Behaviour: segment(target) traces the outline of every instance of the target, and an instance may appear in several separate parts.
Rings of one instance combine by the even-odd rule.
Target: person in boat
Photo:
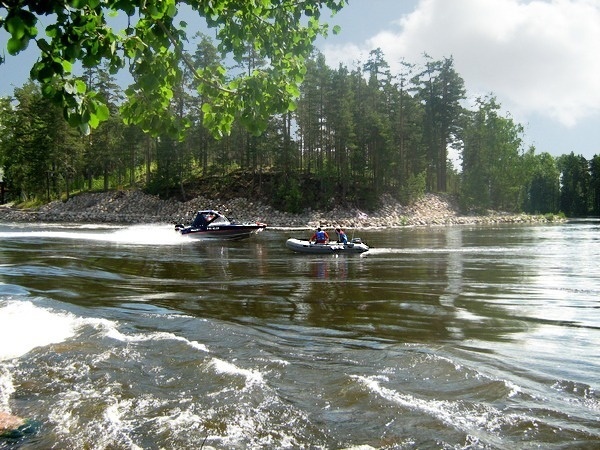
[[[338,226],[335,230],[336,233],[338,238],[338,243],[347,244],[348,241],[346,233],[340,228]]]
[[[329,237],[326,231],[322,230],[319,226],[311,238],[311,241],[313,241],[319,244],[325,244],[329,242]]]

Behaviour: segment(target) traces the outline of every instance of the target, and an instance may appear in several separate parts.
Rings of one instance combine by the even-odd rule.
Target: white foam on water
[[[490,253],[511,254],[517,254],[522,251],[522,249],[506,247],[485,247],[480,247],[446,248],[448,247],[436,248],[403,248],[381,247],[371,247],[369,251],[363,254],[367,256],[372,255],[399,254],[409,255],[440,254],[462,254],[473,255]]]
[[[0,300],[0,361],[17,358],[36,348],[62,342],[74,336],[81,327],[88,325],[104,331],[106,336],[124,342],[136,342],[162,340],[170,340],[183,342],[193,348],[205,352],[210,352],[204,344],[167,332],[157,332],[146,334],[136,334],[128,335],[118,331],[118,323],[104,319],[94,318],[81,318],[70,313],[39,306],[30,301],[12,300]]]
[[[210,364],[218,374],[225,374],[244,377],[246,380],[245,390],[255,385],[264,385],[264,377],[259,371],[240,368],[234,364],[217,358],[213,358]]]
[[[164,340],[180,341],[195,349],[209,353],[207,346],[196,341],[191,341],[181,336],[178,336],[172,333],[166,332],[156,332],[145,334],[136,334],[128,335],[121,332],[115,327],[112,327],[107,330],[106,336],[113,339],[123,342],[131,343]]]
[[[103,235],[106,240],[111,242],[127,244],[150,245],[175,245],[190,241],[186,237],[176,232],[172,225],[139,225],[125,228],[116,231],[112,233]]]
[[[97,229],[99,231],[78,231],[73,229],[65,230],[59,230],[51,228],[47,228],[43,230],[27,231],[6,231],[0,232],[0,238],[5,239],[13,239],[32,238],[81,240],[140,245],[176,245],[191,241],[173,230],[175,229],[170,225],[135,225],[129,227]]]
[[[10,411],[9,406],[9,402],[10,396],[14,393],[15,389],[11,372],[7,368],[0,365],[0,411]]]
[[[141,447],[135,444],[130,436],[130,427],[127,419],[132,411],[133,400],[130,399],[117,401],[105,409],[103,416],[103,420],[102,424],[105,431],[103,434],[106,442],[101,447],[109,448],[116,442],[124,441],[127,448],[133,450],[141,450]]]
[[[503,426],[521,421],[532,421],[531,418],[513,415],[507,415],[495,408],[487,405],[473,404],[458,401],[438,400],[429,400],[421,399],[409,394],[404,394],[383,386],[381,383],[387,381],[387,377],[375,376],[350,376],[373,393],[392,403],[411,410],[420,411],[442,422],[446,425],[466,433],[472,436],[476,436],[482,433],[489,433],[493,435],[499,431]]]
[[[111,394],[111,388],[101,392],[92,390],[83,394],[75,391],[65,392],[61,395],[59,400],[54,403],[48,418],[49,422],[53,424],[55,432],[61,436],[63,448],[126,448],[132,450],[142,450],[134,441],[135,437],[131,434],[138,416],[135,406],[137,399],[119,399]],[[101,415],[97,415],[92,419],[84,417],[78,413],[82,402],[89,401],[90,397],[99,397],[99,404],[109,403],[104,408]]]
[[[79,324],[78,318],[71,314],[63,312],[57,312],[50,309],[36,306],[31,301],[6,301],[0,303],[0,361],[16,358],[22,356],[35,348],[65,341],[74,335]]]

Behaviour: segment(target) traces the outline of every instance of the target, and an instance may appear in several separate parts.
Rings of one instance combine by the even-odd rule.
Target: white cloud
[[[330,66],[342,62],[353,68],[357,60],[365,62],[371,49],[381,48],[395,73],[400,73],[400,62],[420,63],[424,52],[436,59],[453,56],[457,72],[463,77],[469,94],[494,93],[502,104],[518,118],[534,114],[551,118],[566,126],[575,126],[578,121],[600,113],[600,4],[597,0],[420,0],[414,11],[401,17],[394,23],[396,28],[379,31],[364,43],[340,46],[324,45],[323,51]]]

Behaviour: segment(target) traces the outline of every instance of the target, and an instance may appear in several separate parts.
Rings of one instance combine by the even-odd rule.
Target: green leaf
[[[68,4],[73,8],[76,9],[84,8],[82,7],[86,6],[87,1],[85,0],[68,0]]]
[[[49,53],[52,51],[52,47],[51,46],[46,40],[42,38],[37,40],[37,45],[38,47],[42,52]]]
[[[167,8],[166,13],[167,16],[173,18],[177,13],[177,9],[175,3],[170,3]]]
[[[100,121],[104,121],[108,119],[110,115],[110,111],[107,105],[106,105],[102,103],[98,103],[97,106],[96,115]]]
[[[89,126],[93,129],[97,128],[100,122],[100,121],[97,115],[96,114],[92,114],[90,115]]]
[[[148,8],[148,12],[152,18],[153,19],[157,20],[162,18],[163,16],[163,12],[159,10],[156,6],[157,5],[153,5]]]
[[[7,31],[11,34],[12,38],[19,40],[25,35],[27,27],[21,17],[17,16],[9,16],[5,22],[5,27]]]
[[[48,65],[43,62],[39,62],[34,65],[30,73],[32,78],[41,82],[47,82],[51,80],[55,75],[52,67]]]
[[[56,93],[56,89],[54,85],[52,84],[42,84],[41,88],[43,95],[49,98],[53,98]]]
[[[46,27],[46,35],[51,38],[53,38],[57,36],[58,32],[58,26],[57,24],[53,24]]]
[[[29,41],[29,37],[25,36],[20,39],[12,37],[8,39],[7,45],[7,49],[10,55],[14,55],[18,54],[18,53],[27,48]]]
[[[65,73],[71,73],[72,68],[72,64],[68,61],[66,60],[62,60],[61,63],[63,69]]]
[[[65,56],[71,60],[73,60],[78,59],[81,53],[81,47],[78,43],[74,43],[74,44],[70,46],[65,49]]]
[[[298,87],[296,85],[292,84],[288,84],[285,86],[287,93],[288,93],[293,97],[299,97],[300,95],[300,91]]]
[[[78,94],[82,94],[85,93],[87,88],[85,82],[84,82],[81,80],[77,79],[76,81],[75,79],[75,84],[76,90]]]

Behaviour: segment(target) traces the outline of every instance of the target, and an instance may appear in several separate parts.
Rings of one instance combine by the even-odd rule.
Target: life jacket
[[[319,242],[325,242],[326,240],[326,236],[325,232],[321,230],[316,232],[316,241]]]

